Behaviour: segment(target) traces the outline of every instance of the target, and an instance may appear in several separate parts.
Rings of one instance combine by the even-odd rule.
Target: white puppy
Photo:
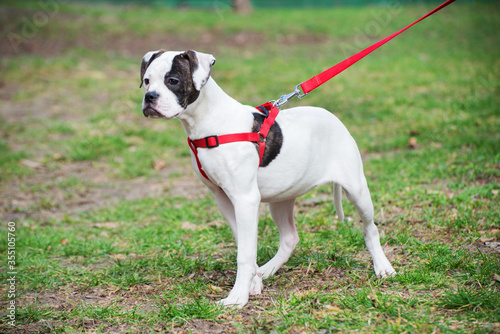
[[[231,228],[237,243],[237,275],[235,284],[228,297],[222,300],[221,304],[242,307],[247,303],[250,294],[260,294],[262,290],[262,280],[275,273],[289,258],[299,240],[294,221],[293,212],[295,199],[319,184],[334,183],[333,199],[340,222],[344,219],[341,202],[343,188],[347,197],[356,208],[362,220],[365,242],[373,260],[375,274],[382,277],[396,274],[381,248],[378,231],[373,221],[373,207],[357,145],[343,124],[332,114],[324,109],[312,107],[299,107],[283,110],[279,113],[265,141],[265,151],[260,163],[259,143],[244,141],[231,142],[221,145],[215,137],[228,134],[258,132],[265,118],[265,114],[250,106],[244,106],[226,94],[209,75],[216,59],[211,55],[193,51],[179,52],[168,52],[162,50],[149,52],[143,58],[141,68],[141,84],[145,86],[146,92],[143,102],[143,114],[147,117],[171,119],[176,118],[181,121],[188,137],[193,141],[206,138],[207,145],[193,148],[192,161],[196,173],[214,195],[218,206]],[[258,210],[260,201],[269,203],[271,214],[280,231],[279,251],[269,262],[259,268],[257,261]]]

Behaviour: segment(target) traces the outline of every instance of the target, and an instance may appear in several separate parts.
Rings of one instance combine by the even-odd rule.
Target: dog
[[[373,220],[374,211],[358,147],[348,131],[338,118],[325,109],[314,107],[296,107],[280,111],[266,139],[264,155],[260,158],[258,143],[245,141],[208,145],[208,139],[227,134],[256,132],[266,116],[254,107],[243,105],[225,93],[210,76],[215,59],[212,55],[190,50],[184,52],[159,50],[146,53],[141,62],[141,83],[146,91],[142,104],[142,112],[145,117],[170,119],[175,118],[180,120],[190,141],[207,138],[207,147],[192,149],[192,163],[197,175],[212,193],[221,212],[227,221],[235,237],[237,246],[237,272],[235,284],[227,297],[218,302],[223,305],[241,308],[248,302],[250,294],[261,294],[263,287],[262,280],[274,274],[288,260],[299,241],[293,214],[295,200],[316,186],[332,182],[334,204],[339,220],[344,221],[342,206],[342,190],[357,210],[363,223],[363,231],[366,245],[373,260],[374,270],[378,277],[395,276],[395,271],[386,257],[380,244],[379,234]],[[279,230],[279,248],[275,256],[260,268],[257,264],[258,215],[260,202],[268,202],[271,215]]]

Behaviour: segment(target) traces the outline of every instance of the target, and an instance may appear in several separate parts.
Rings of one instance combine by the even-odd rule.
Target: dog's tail
[[[336,183],[334,183],[333,192],[334,206],[336,210],[339,221],[342,222],[344,221],[344,215],[342,205],[342,186]]]

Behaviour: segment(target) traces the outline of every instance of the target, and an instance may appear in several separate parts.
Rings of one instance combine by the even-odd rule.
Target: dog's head
[[[165,118],[169,119],[177,116],[180,114],[199,97],[201,90],[208,81],[210,77],[211,67],[215,62],[215,58],[211,55],[189,50],[190,51],[179,52],[159,50],[149,52],[143,57],[141,68],[141,86],[144,85],[146,92],[143,100],[142,107],[144,116],[156,118]]]

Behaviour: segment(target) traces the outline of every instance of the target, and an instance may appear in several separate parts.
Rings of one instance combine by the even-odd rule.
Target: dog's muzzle
[[[146,106],[143,110],[143,114],[145,117],[158,118],[163,118],[164,116],[153,108],[149,106]]]
[[[155,91],[150,91],[145,94],[144,99],[143,115],[146,117],[156,118],[160,118],[164,116],[163,115],[159,113],[156,109],[152,107],[156,102],[159,97],[159,94]]]

